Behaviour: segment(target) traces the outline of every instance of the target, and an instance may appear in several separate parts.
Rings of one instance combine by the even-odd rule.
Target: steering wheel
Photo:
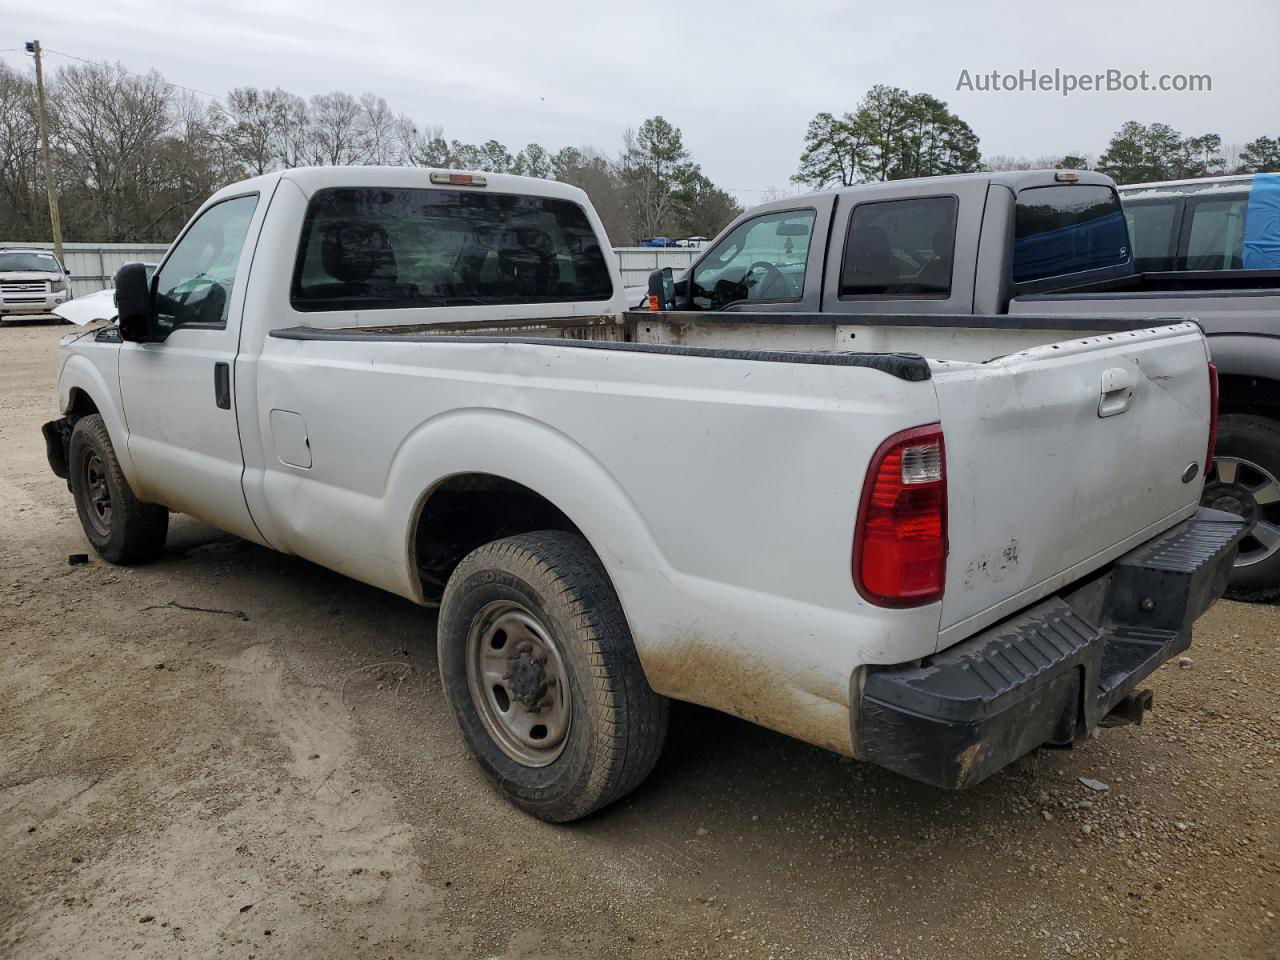
[[[186,281],[187,288],[175,298],[165,297],[173,307],[172,312],[176,317],[187,311],[189,299],[200,289],[199,281],[204,280],[208,291],[198,303],[193,305],[193,316],[185,317],[183,323],[217,323],[222,321],[222,312],[227,296],[227,290],[208,272],[201,272]]]
[[[755,261],[743,275],[743,284],[749,287],[755,285],[748,282],[748,278],[759,268],[764,269],[764,276],[759,282],[759,295],[754,299],[765,299],[763,294],[779,281],[786,283],[785,278],[775,264],[767,261]]]

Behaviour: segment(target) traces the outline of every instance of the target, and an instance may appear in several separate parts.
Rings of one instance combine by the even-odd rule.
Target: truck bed
[[[635,363],[636,355],[651,354],[725,361],[878,371],[925,392],[932,413],[915,424],[938,420],[946,435],[953,510],[948,586],[938,627],[942,646],[954,642],[1079,577],[1189,516],[1198,500],[1209,413],[1207,358],[1200,330],[1190,321],[1154,326],[1150,320],[1047,316],[1027,325],[1025,318],[912,316],[834,317],[829,314],[693,314],[637,312],[616,316],[528,321],[334,328],[297,327],[273,331],[275,341],[347,342],[343,356],[429,377],[448,376],[456,364],[526,392],[505,394],[503,403],[523,408],[544,391],[560,391],[570,370],[599,396],[619,389],[640,399],[616,412],[622,423],[674,389],[682,404],[711,402],[710,369]],[[809,402],[834,409],[849,403],[892,403],[902,390],[889,384],[805,373],[782,379],[764,370],[729,373],[717,364],[715,374],[745,393],[726,402],[761,411],[793,403],[801,381]],[[429,345],[487,347],[464,358],[451,352],[421,349]],[[631,381],[625,388],[614,380],[624,369]],[[618,353],[616,364],[589,356]],[[701,457],[721,440],[705,440],[702,449]],[[323,365],[333,350],[313,354]],[[597,416],[605,416],[603,401],[596,397]],[[763,432],[759,443],[777,443]]]

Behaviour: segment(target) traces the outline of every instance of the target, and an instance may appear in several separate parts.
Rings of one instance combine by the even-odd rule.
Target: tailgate
[[[1209,397],[1206,348],[1199,327],[1189,322],[1152,329],[1109,334],[1039,347],[978,365],[938,365],[935,379],[946,446],[949,499],[949,550],[939,647],[949,645],[1102,566],[1129,549],[1191,515],[1198,504],[1208,439]]]

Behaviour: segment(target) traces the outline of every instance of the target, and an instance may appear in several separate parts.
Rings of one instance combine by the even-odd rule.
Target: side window
[[[841,272],[840,297],[949,297],[951,288],[958,203],[956,197],[932,197],[862,203],[855,208],[850,218]]]
[[[1173,249],[1181,203],[1175,197],[1167,200],[1137,203],[1123,207],[1133,250],[1135,269],[1139,271],[1161,271],[1174,269]]]
[[[1239,198],[1199,201],[1191,205],[1189,230],[1184,268],[1188,270],[1214,270],[1241,269],[1243,265],[1243,250],[1245,230],[1246,198]]]
[[[1012,276],[1014,283],[1022,283],[1128,263],[1130,259],[1128,229],[1118,196],[1113,188],[1092,183],[1023,188],[1017,195]]]
[[[166,329],[193,324],[225,326],[239,262],[249,226],[257,204],[257,195],[228,199],[207,209],[182,237],[155,277],[155,307],[157,324]]]
[[[800,300],[803,294],[807,259],[815,218],[815,210],[805,209],[765,214],[741,223],[710,250],[694,269],[692,277],[692,299],[695,309],[716,310],[741,301],[787,302]]]

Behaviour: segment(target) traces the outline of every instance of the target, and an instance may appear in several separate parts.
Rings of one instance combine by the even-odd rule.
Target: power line
[[[96,61],[52,49],[45,47],[44,52],[96,66],[109,63],[106,61]],[[210,98],[220,103],[224,102],[221,96],[205,91],[185,86],[165,79],[164,82],[176,88]],[[146,75],[138,74],[123,68],[118,63],[115,67],[125,74],[140,79],[149,79]]]

